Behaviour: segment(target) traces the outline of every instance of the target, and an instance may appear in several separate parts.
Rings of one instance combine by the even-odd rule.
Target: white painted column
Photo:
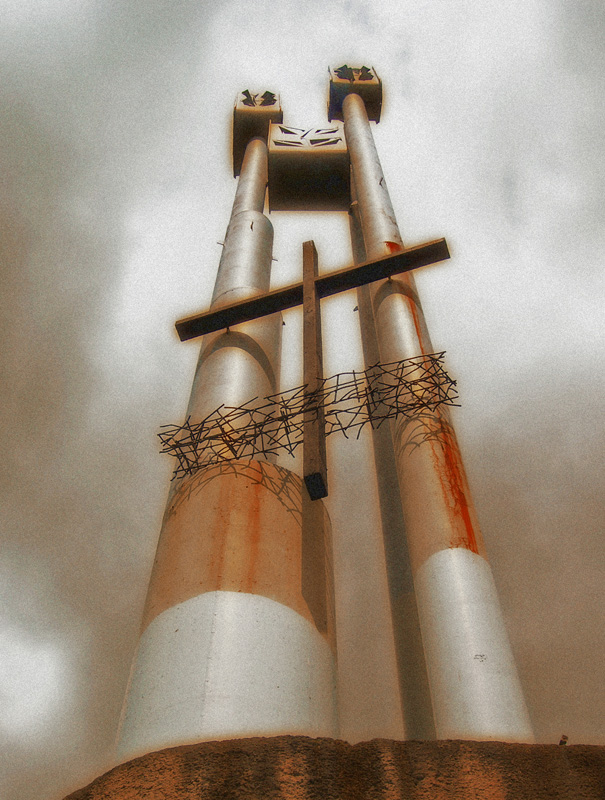
[[[532,729],[505,627],[451,420],[445,409],[408,419],[399,419],[392,427],[401,497],[437,737],[480,740],[533,741]],[[352,166],[363,238],[368,258],[378,258],[398,250],[403,245],[373,139],[363,100],[352,92],[343,101],[345,132]],[[389,362],[433,352],[413,276],[409,273],[370,287],[381,361]]]
[[[207,467],[173,483],[165,514],[149,590],[138,651],[135,657],[118,742],[118,756],[121,761],[152,751],[193,741],[285,734],[336,736],[338,731],[335,698],[335,642],[330,523],[322,502],[309,502],[300,477],[263,459],[234,461]],[[239,405],[277,391],[282,315],[275,315],[204,337],[187,415],[196,422],[221,405]],[[267,150],[265,142],[254,138],[247,146],[211,305],[216,306],[269,290],[273,232],[270,222],[263,214],[267,177]]]

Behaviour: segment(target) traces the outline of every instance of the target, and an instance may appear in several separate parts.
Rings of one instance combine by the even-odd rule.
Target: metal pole
[[[398,477],[427,669],[437,737],[445,739],[493,739],[513,741],[533,741],[532,729],[503,620],[495,586],[480,533],[453,427],[446,412],[438,411],[396,421],[393,432]],[[367,258],[378,258],[403,246],[362,98],[353,92],[343,100],[345,131],[356,189],[360,221]],[[387,363],[433,351],[412,275],[404,275],[370,287],[381,360]]]
[[[121,760],[165,747],[208,739],[287,734],[337,736],[335,642],[329,521],[322,502],[309,503],[300,477],[262,458],[207,466],[173,483],[164,518],[146,604],[139,646],[134,662],[119,738],[118,755]],[[187,414],[195,423],[220,406],[236,406],[277,391],[282,315],[276,314],[204,336]],[[213,308],[269,290],[273,234],[271,223],[263,214],[267,177],[267,146],[255,138],[247,145],[213,295]]]

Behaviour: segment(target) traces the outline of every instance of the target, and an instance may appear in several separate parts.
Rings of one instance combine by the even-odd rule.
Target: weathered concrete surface
[[[163,750],[122,764],[64,800],[233,800],[269,800],[280,798],[290,800],[605,800],[605,747],[585,745],[567,746],[461,741],[406,742],[379,740],[351,745],[343,741],[291,736],[201,743]]]

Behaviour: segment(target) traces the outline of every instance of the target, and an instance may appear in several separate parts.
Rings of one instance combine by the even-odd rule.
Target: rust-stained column
[[[135,659],[120,732],[118,755],[121,760],[165,747],[207,739],[290,734],[337,736],[335,700],[335,648],[330,524],[323,502],[309,503],[300,477],[259,457],[207,466],[173,483],[163,523],[147,599],[138,651]],[[220,406],[234,406],[277,392],[282,315],[276,314],[204,336],[187,414],[194,424]],[[271,224],[263,213],[267,180],[267,143],[257,138],[247,144],[214,290],[212,308],[269,290],[273,233]]]
[[[437,737],[448,738],[532,741],[532,730],[485,551],[453,427],[447,411],[443,408],[408,419],[400,419],[392,426],[399,485],[428,675]],[[402,247],[402,241],[373,139],[363,99],[353,91],[342,100],[342,114],[357,196],[359,217],[367,258],[379,258]],[[370,290],[381,360],[387,363],[433,351],[412,274],[408,274],[371,286]]]

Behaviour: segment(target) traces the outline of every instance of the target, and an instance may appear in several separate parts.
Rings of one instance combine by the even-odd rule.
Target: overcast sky
[[[602,612],[605,592],[601,494],[603,471],[603,257],[605,13],[598,0],[430,0],[204,2],[179,0],[0,0],[0,257],[2,261],[1,347],[0,792],[3,800],[54,800],[111,767],[111,753],[171,472],[170,458],[158,455],[157,429],[183,418],[198,345],[177,342],[173,321],[208,305],[235,186],[230,169],[230,117],[238,90],[279,91],[287,124],[310,128],[326,122],[327,66],[373,64],[385,84],[384,114],[375,136],[401,230],[408,245],[445,235],[454,258],[417,274],[434,346],[448,351],[448,369],[459,384],[462,407],[454,412],[457,430],[538,740],[605,744],[602,674],[605,652]],[[373,478],[364,467],[370,444],[332,441],[330,507],[335,528],[343,739],[401,736],[380,538],[373,526]],[[299,279],[302,240],[315,238],[324,270],[350,264],[346,215],[275,214],[275,286]],[[354,293],[324,303],[327,373],[361,366]],[[283,389],[300,382],[299,311],[286,318]]]

